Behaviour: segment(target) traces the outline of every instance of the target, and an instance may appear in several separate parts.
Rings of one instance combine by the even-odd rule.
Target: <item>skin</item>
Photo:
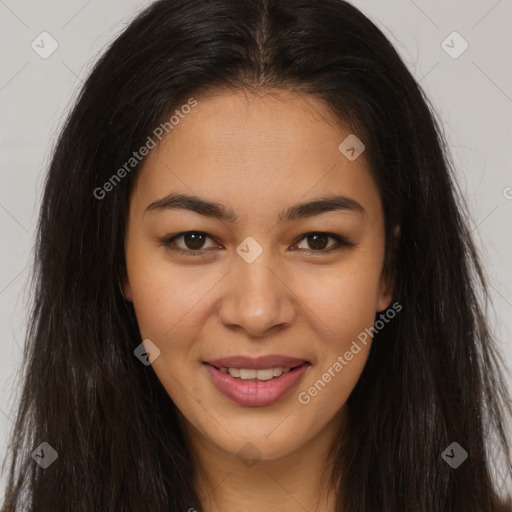
[[[126,299],[133,302],[142,337],[153,341],[162,352],[151,366],[182,414],[185,431],[201,470],[195,480],[206,511],[295,511],[334,510],[334,501],[327,491],[327,475],[323,472],[334,437],[344,424],[347,398],[357,383],[367,359],[372,340],[355,355],[308,404],[299,403],[298,394],[309,389],[347,351],[360,332],[374,325],[375,314],[391,305],[392,287],[382,272],[384,260],[384,217],[379,193],[363,155],[351,162],[337,148],[350,132],[335,120],[322,101],[289,91],[255,94],[218,90],[198,99],[198,105],[187,114],[149,155],[132,192],[126,238],[126,278],[122,286]],[[229,400],[214,388],[202,361],[232,355],[260,356],[271,353],[299,357],[312,363],[297,388],[275,404],[262,407],[243,407]],[[145,211],[148,205],[172,192],[190,194],[231,207],[240,219],[234,224],[182,209]],[[364,207],[364,214],[349,210],[333,211],[278,224],[278,214],[287,207],[331,194],[347,196]],[[207,232],[202,256],[179,254],[162,244],[162,238],[188,231]],[[332,238],[323,239],[328,248],[315,251],[315,241],[304,236],[310,232],[341,234],[356,245],[325,252],[339,244]],[[235,252],[238,245],[250,235],[264,250],[254,262],[248,263]],[[237,455],[250,441],[258,450],[256,463],[248,467]],[[195,251],[202,246],[183,238],[174,241],[179,247]]]

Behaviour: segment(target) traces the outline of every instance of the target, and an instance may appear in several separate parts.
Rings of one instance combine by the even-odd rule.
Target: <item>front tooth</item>
[[[274,368],[273,371],[273,375],[274,377],[278,377],[278,376],[282,375],[283,371],[283,369],[281,368]]]
[[[258,369],[256,372],[256,378],[259,380],[265,381],[270,380],[274,377],[274,370],[275,369],[272,368],[268,369]]]
[[[256,378],[256,376],[257,370],[253,369],[240,369],[239,371],[239,375],[243,380],[247,380]]]
[[[235,368],[228,368],[228,373],[233,377],[240,377],[241,375],[241,373],[239,369]]]

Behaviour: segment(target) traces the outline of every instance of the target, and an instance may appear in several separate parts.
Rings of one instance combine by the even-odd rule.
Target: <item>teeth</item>
[[[290,371],[292,369],[290,367],[286,368],[282,368],[276,367],[277,368],[261,369],[249,369],[227,368],[220,368],[221,371],[230,375],[235,378],[240,378],[243,380],[247,380],[256,379],[262,381],[267,381],[272,379],[272,378],[281,376],[282,374]]]
[[[228,368],[228,373],[233,377],[241,377],[241,372],[239,369],[233,368]]]
[[[239,373],[240,378],[244,380],[255,379],[257,374],[257,370],[253,369],[241,369],[240,368]]]
[[[268,369],[263,369],[254,371],[255,373],[255,377],[259,380],[265,381],[270,380],[275,377],[274,376],[273,374],[275,369],[272,368]],[[243,379],[243,375],[242,373],[242,377]]]

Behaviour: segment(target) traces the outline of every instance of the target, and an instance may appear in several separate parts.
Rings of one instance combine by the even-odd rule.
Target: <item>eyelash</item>
[[[349,247],[354,247],[356,244],[350,241],[344,237],[333,233],[314,231],[303,234],[293,245],[296,245],[304,239],[311,235],[325,235],[329,238],[335,239],[338,245],[324,250],[316,250],[298,249],[294,251],[298,253],[319,254],[329,254],[334,251]],[[161,244],[172,251],[189,256],[199,256],[203,255],[211,249],[200,249],[196,250],[184,249],[175,245],[174,241],[188,234],[195,234],[204,235],[208,238],[213,240],[214,239],[205,232],[197,231],[188,231],[160,239]]]

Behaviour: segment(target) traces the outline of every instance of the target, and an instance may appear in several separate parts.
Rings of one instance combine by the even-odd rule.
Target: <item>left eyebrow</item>
[[[182,194],[172,193],[164,197],[151,203],[146,209],[146,211],[160,211],[176,209],[182,209],[192,211],[204,216],[232,223],[237,223],[238,216],[233,209],[218,203],[206,200],[196,196]],[[290,207],[281,212],[278,217],[278,223],[290,222],[297,219],[310,217],[333,211],[344,211],[356,213],[364,216],[366,212],[362,205],[354,199],[344,196],[338,195],[316,198],[311,201],[297,204]]]
[[[278,215],[278,223],[289,222],[301,218],[310,217],[333,211],[346,211],[356,213],[364,216],[366,212],[362,205],[354,199],[344,196],[337,195],[323,197],[307,202],[298,204],[290,207]]]

